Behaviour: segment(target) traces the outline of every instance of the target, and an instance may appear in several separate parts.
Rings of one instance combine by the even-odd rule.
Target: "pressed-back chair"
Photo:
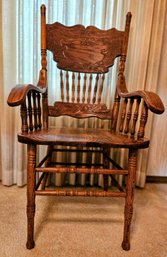
[[[159,97],[154,93],[141,90],[129,93],[126,87],[124,72],[126,58],[131,17],[131,13],[127,14],[126,18],[125,31],[120,31],[114,28],[107,30],[101,30],[93,26],[86,27],[79,25],[68,27],[56,22],[52,24],[46,24],[45,17],[46,8],[42,4],[41,9],[41,68],[38,82],[36,86],[30,84],[26,85],[17,85],[11,92],[8,98],[8,104],[11,106],[21,106],[21,116],[22,124],[21,133],[18,134],[18,141],[27,145],[27,211],[28,227],[27,248],[30,249],[34,247],[34,226],[35,204],[35,196],[40,195],[64,196],[121,197],[125,197],[124,226],[124,232],[122,246],[124,250],[130,250],[130,227],[133,210],[133,196],[137,155],[138,149],[147,148],[149,145],[149,140],[144,138],[145,127],[149,110],[160,115],[164,111],[164,107]],[[78,174],[103,174],[104,186],[101,190],[97,189],[90,190],[55,188],[50,190],[46,186],[48,174],[53,173],[66,173],[64,172]],[[50,128],[48,121],[50,117],[65,116],[81,119],[93,117],[110,121],[110,126],[108,129],[82,128]],[[74,163],[68,164],[52,161],[52,155],[54,151],[65,151],[62,146],[72,146],[71,151],[77,151],[102,154],[103,160],[101,164],[96,163],[86,166],[86,163],[74,166]],[[53,58],[60,70],[60,85],[61,97],[60,101],[56,101],[52,106],[48,104],[48,95],[49,85],[47,85],[47,59],[46,55],[47,49],[53,53]],[[119,58],[115,97],[109,108],[102,102],[104,87],[105,75],[113,65],[116,58]],[[128,169],[124,169],[111,158],[110,153],[110,148],[124,148],[128,149]],[[126,175],[126,186],[124,190],[119,186],[119,190],[112,191],[109,187],[108,178],[111,177],[115,181],[114,174]],[[37,145],[48,145],[48,150],[46,155],[37,165],[36,155]],[[38,181],[36,181],[36,173],[41,174]],[[55,146],[61,146],[58,150]],[[70,152],[70,147],[66,150]]]

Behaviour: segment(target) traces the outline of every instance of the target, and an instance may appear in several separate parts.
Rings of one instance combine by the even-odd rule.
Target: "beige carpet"
[[[0,186],[0,257],[39,257],[95,257],[120,257],[124,256],[129,257],[167,257],[167,185],[159,184],[148,184],[144,190],[138,189],[135,190],[135,204],[131,236],[131,250],[127,252],[123,251],[121,247],[123,226],[123,207],[124,199],[114,198],[88,198],[74,197],[68,198],[58,197],[37,197],[35,235],[36,247],[32,250],[27,250],[25,246],[26,238],[26,217],[25,212],[26,188],[19,188],[15,186],[9,187]]]

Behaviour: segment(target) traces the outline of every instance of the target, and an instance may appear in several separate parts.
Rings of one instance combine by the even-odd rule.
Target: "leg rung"
[[[81,168],[59,167],[40,167],[35,169],[36,172],[40,172],[63,173],[67,172],[68,173],[83,173],[100,174],[119,174],[124,175],[128,174],[128,170],[118,170],[110,169],[94,168]]]
[[[83,196],[100,197],[125,197],[126,195],[126,193],[124,192],[115,192],[105,191],[85,190],[65,190],[62,189],[58,190],[41,190],[35,191],[35,194],[38,195],[58,196]]]

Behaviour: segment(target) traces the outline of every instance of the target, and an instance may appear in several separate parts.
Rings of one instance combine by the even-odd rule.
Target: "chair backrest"
[[[120,57],[119,62],[119,69],[118,73],[124,72],[128,41],[131,14],[129,12],[126,17],[125,31],[120,31],[114,28],[107,30],[102,30],[92,26],[85,27],[81,25],[77,25],[69,27],[63,25],[57,22],[52,24],[46,24],[45,15],[45,6],[41,5],[41,61],[42,67],[38,85],[41,87],[46,86],[47,82],[47,70],[46,51],[48,50],[53,53],[53,58],[60,70],[60,82],[61,100],[55,102],[54,106],[48,106],[47,97],[47,93],[45,94],[43,102],[44,108],[48,110],[44,115],[44,127],[48,122],[48,116],[56,116],[67,115],[78,118],[95,117],[102,119],[112,119],[113,111],[107,108],[106,104],[101,102],[105,79],[105,75],[114,63],[115,58]]]

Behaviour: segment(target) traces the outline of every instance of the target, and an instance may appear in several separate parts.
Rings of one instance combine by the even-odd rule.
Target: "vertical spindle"
[[[114,98],[114,103],[112,111],[112,118],[111,131],[114,132],[116,131],[116,129],[118,117],[120,102],[120,98],[118,94],[117,93],[116,91],[115,100]]]
[[[88,96],[87,101],[89,105],[90,102],[90,98],[92,86],[92,74],[90,74],[89,79],[89,83],[88,92]]]
[[[79,104],[80,100],[80,81],[81,77],[79,72],[78,75],[78,79],[77,92],[77,101]]]
[[[41,98],[40,93],[37,93],[37,101],[38,107],[37,105],[38,114],[37,112],[38,120],[38,127],[40,130],[42,126],[41,117]]]
[[[121,116],[120,121],[119,131],[122,132],[123,130],[125,117],[126,115],[126,111],[128,99],[126,98],[125,97],[123,104]]]
[[[60,72],[60,81],[61,95],[61,99],[63,103],[64,101],[64,86],[63,73],[61,69]]]
[[[32,114],[32,110],[31,95],[32,95],[31,91],[29,92],[28,93],[28,110],[29,124],[29,130],[32,131],[33,131],[33,125]]]
[[[26,102],[25,100],[21,106],[21,113],[22,125],[21,129],[23,134],[28,132],[28,128],[27,117],[27,109]]]
[[[128,112],[127,113],[126,122],[125,126],[124,133],[128,133],[129,131],[129,126],[131,118],[132,112],[132,108],[134,100],[134,99],[131,98],[129,101]]]
[[[43,95],[42,93],[42,99],[43,113],[43,127],[44,129],[48,129],[48,93],[46,89],[46,91]]]
[[[136,128],[136,124],[138,119],[139,108],[141,100],[139,97],[137,100],[136,98],[136,105],[135,110],[133,116],[133,121],[131,129],[131,135],[133,136],[135,133]]]
[[[75,74],[73,71],[72,76],[72,101],[74,104],[75,100]]]
[[[33,107],[34,121],[34,127],[36,131],[38,127],[37,114],[38,111],[37,111],[36,96],[36,92],[33,92]]]
[[[82,102],[83,104],[85,102],[85,98],[86,88],[86,84],[87,76],[85,72],[84,76],[84,80],[83,89]]]
[[[97,73],[96,78],[94,89],[94,93],[92,101],[94,105],[95,101],[96,103],[96,97],[98,85],[99,77],[99,73],[98,75]]]
[[[140,124],[138,132],[138,135],[137,135],[139,139],[143,138],[144,137],[145,127],[147,121],[148,115],[148,108],[146,104],[145,103],[144,101],[143,103],[142,110],[140,120]]]
[[[67,70],[66,72],[66,99],[68,103],[69,101],[69,75]]]
[[[101,99],[103,88],[105,76],[104,73],[102,76],[100,85],[98,93],[98,105],[99,103],[100,105]]]

